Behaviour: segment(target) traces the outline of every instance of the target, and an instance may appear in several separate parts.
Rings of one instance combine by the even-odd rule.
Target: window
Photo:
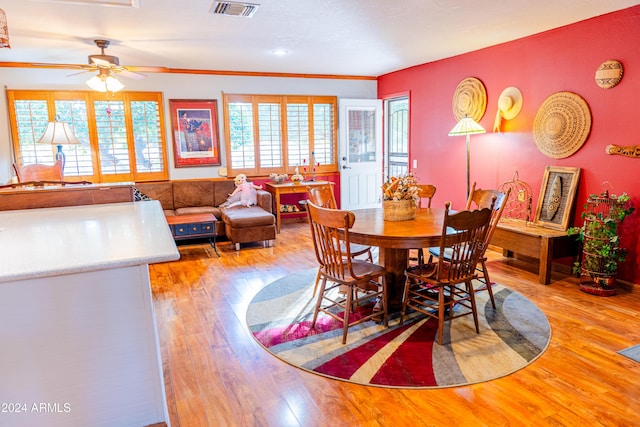
[[[124,92],[111,95],[87,91],[7,91],[13,145],[17,161],[23,165],[36,163],[53,164],[58,147],[37,143],[49,121],[58,120],[70,124],[80,144],[62,146],[66,159],[64,170],[65,178],[72,177],[93,182],[137,181],[167,179],[167,157],[161,94],[153,92]]]
[[[325,96],[234,95],[225,93],[223,100],[228,174],[233,175],[243,173],[250,175],[267,175],[271,173],[294,173],[295,167],[299,165],[301,174],[314,161],[317,173],[337,172],[337,97]]]
[[[409,103],[407,97],[385,100],[386,127],[387,131],[386,139],[385,160],[385,177],[406,175],[409,171],[408,158],[409,124]]]

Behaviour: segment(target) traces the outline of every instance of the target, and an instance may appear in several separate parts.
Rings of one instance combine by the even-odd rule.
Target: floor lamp
[[[486,133],[485,129],[471,118],[466,116],[460,120],[448,134],[448,136],[457,136],[466,135],[466,172],[467,198],[469,197],[470,189],[470,134],[477,134]]]
[[[56,160],[61,159],[62,161],[62,168],[64,171],[65,161],[65,156],[62,150],[62,145],[73,144],[80,144],[80,141],[76,137],[68,123],[56,121],[52,122],[48,122],[47,126],[43,135],[37,142],[38,143],[48,144],[57,146]]]

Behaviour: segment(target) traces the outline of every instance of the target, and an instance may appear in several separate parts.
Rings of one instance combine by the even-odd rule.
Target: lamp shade
[[[48,122],[47,127],[44,133],[37,143],[56,145],[79,144],[81,142],[77,139],[68,123],[61,122],[55,121],[57,122]]]
[[[471,118],[466,116],[460,120],[448,134],[448,136],[457,136],[466,135],[486,133],[485,129]]]
[[[119,91],[124,88],[124,85],[118,80],[114,77],[105,73],[101,73],[90,78],[86,83],[93,90],[100,92],[115,92]]]

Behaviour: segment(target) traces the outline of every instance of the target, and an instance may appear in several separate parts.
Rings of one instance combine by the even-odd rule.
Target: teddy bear
[[[228,199],[220,207],[227,208],[237,206],[244,206],[248,207],[257,204],[257,194],[256,190],[262,189],[262,185],[255,185],[251,182],[247,181],[247,178],[245,174],[239,174],[233,179],[236,186],[235,190],[230,194]]]

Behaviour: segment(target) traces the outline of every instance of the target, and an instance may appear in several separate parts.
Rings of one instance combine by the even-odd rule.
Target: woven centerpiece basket
[[[407,200],[383,200],[384,221],[400,221],[414,219],[416,215],[416,206],[414,200],[411,199]]]

